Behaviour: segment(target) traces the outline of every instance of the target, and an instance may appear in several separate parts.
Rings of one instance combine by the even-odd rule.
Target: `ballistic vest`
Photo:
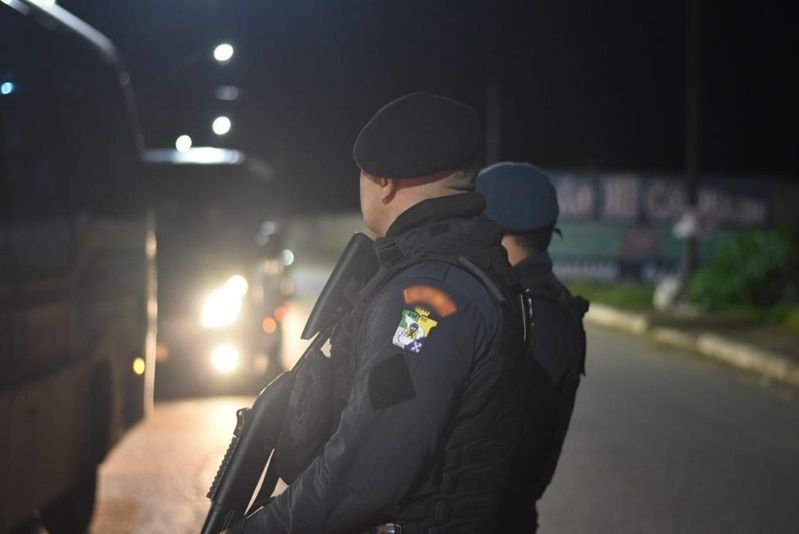
[[[522,277],[523,283],[533,302],[533,322],[541,315],[543,305],[549,305],[548,313],[560,313],[562,330],[541,332],[536,322],[535,330],[537,335],[554,336],[561,342],[560,351],[547,356],[556,356],[558,366],[544,360],[546,355],[534,351],[530,373],[528,409],[522,428],[522,436],[513,460],[514,468],[509,478],[497,532],[534,532],[537,524],[536,500],[540,499],[553,477],[568,428],[581,375],[585,373],[586,338],[582,319],[588,308],[588,302],[581,297],[571,295],[550,272]]]
[[[351,313],[340,325],[332,341],[334,423],[348,400],[357,363],[357,343],[358,326],[373,297],[388,281],[412,266],[431,261],[447,263],[474,276],[490,295],[501,315],[500,331],[485,362],[486,368],[474,372],[443,435],[442,446],[406,496],[384,520],[402,525],[402,533],[491,532],[496,522],[508,477],[511,457],[516,449],[524,413],[530,361],[524,344],[525,320],[520,300],[521,288],[507,261],[505,252],[499,244],[499,229],[484,218],[472,218],[439,222],[414,231],[411,248],[404,250],[392,242],[377,245],[381,269],[361,293],[362,297]]]

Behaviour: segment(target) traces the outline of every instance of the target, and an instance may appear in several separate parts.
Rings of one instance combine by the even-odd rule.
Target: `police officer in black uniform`
[[[517,475],[509,485],[509,498],[505,500],[506,508],[502,515],[503,529],[508,532],[533,532],[537,527],[537,513],[535,502],[540,499],[553,476],[568,428],[581,375],[584,371],[585,339],[582,318],[587,309],[587,302],[579,297],[573,297],[553,273],[551,260],[547,252],[559,214],[556,192],[548,176],[532,165],[525,163],[502,162],[490,166],[480,172],[477,178],[477,189],[486,199],[488,216],[503,226],[503,242],[510,261],[524,286],[532,295],[534,311],[534,351],[533,382],[525,437],[514,461]]]
[[[518,447],[528,393],[528,361],[524,349],[524,323],[518,285],[501,244],[501,228],[484,216],[484,199],[473,190],[484,139],[473,110],[457,101],[425,93],[413,93],[385,105],[360,132],[353,151],[360,170],[360,202],[366,226],[381,237],[374,243],[381,269],[360,293],[361,299],[332,335],[331,363],[334,369],[332,434],[284,493],[250,517],[237,530],[247,534],[292,532],[313,533],[400,532],[404,533],[495,532],[510,474],[510,457]]]

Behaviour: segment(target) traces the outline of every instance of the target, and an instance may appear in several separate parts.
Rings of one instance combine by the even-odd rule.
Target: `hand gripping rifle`
[[[217,534],[234,524],[263,503],[271,494],[277,481],[277,473],[268,468],[253,504],[249,506],[269,458],[277,444],[283,419],[296,374],[312,352],[319,351],[330,337],[337,322],[353,305],[361,288],[374,276],[378,267],[372,241],[362,233],[356,233],[349,242],[314,306],[301,336],[305,340],[316,336],[292,369],[278,376],[262,390],[250,408],[242,408],[237,411],[237,420],[232,439],[207,496],[212,502],[200,534]]]

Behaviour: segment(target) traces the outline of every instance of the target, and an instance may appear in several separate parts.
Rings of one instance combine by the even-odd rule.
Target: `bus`
[[[0,6],[0,365],[0,532],[13,529],[37,511],[49,532],[85,532],[92,516],[98,465],[121,435],[152,409],[156,336],[156,242],[153,217],[147,212],[142,183],[141,137],[136,123],[127,74],[110,40],[56,5],[6,0]]]
[[[137,120],[128,74],[114,45],[105,36],[53,2],[34,0],[1,0],[0,5],[0,532],[13,531],[37,515],[51,534],[86,532],[93,513],[98,466],[122,435],[152,410],[157,349],[157,240],[152,181],[169,169],[240,167],[246,159],[239,151],[202,147],[177,155],[175,150],[145,150]],[[155,187],[155,194],[164,194],[163,188]]]
[[[158,267],[158,333],[156,399],[215,394],[254,394],[282,371],[282,326],[294,288],[290,273],[295,258],[280,222],[274,219],[274,208],[269,197],[269,175],[252,171],[246,165],[199,169],[166,167],[154,181],[157,190],[152,207],[156,217],[159,248]],[[144,157],[151,166],[163,161],[161,151],[150,150]]]

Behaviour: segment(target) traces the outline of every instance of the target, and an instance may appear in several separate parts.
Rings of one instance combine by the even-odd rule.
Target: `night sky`
[[[428,90],[463,100],[485,117],[487,86],[498,87],[501,103],[501,158],[527,160],[543,166],[604,170],[678,171],[683,167],[685,71],[685,4],[678,1],[648,1],[444,2],[409,0],[314,1],[300,0],[140,0],[132,3],[64,0],[59,3],[105,33],[117,44],[131,73],[147,145],[172,147],[178,134],[192,135],[195,146],[213,144],[240,148],[269,162],[275,168],[274,209],[336,210],[357,207],[357,171],[350,154],[357,131],[382,103],[413,90]],[[796,177],[799,166],[795,16],[778,3],[739,0],[701,4],[700,170],[707,172],[764,173]],[[225,40],[235,45],[236,56],[222,67],[212,60],[213,46]],[[233,131],[222,139],[210,132],[210,121],[221,113],[232,117]],[[233,103],[214,99],[217,85],[236,85],[241,97]]]

